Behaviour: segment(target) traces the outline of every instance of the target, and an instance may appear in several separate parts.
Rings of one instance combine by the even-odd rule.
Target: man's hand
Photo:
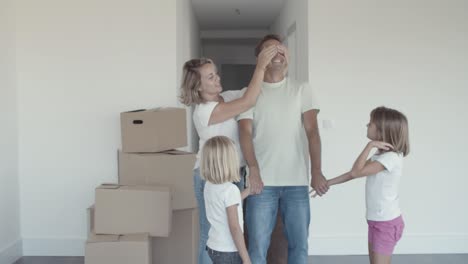
[[[319,196],[325,195],[329,188],[327,180],[326,180],[321,171],[319,172],[312,172],[312,175],[311,186]]]
[[[262,180],[260,176],[259,168],[257,167],[249,167],[249,178],[250,194],[259,194],[262,192],[264,185]]]

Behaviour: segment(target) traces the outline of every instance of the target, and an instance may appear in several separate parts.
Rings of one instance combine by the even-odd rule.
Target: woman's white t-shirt
[[[395,152],[385,152],[380,154],[378,153],[371,157],[371,161],[376,161],[382,164],[385,168],[384,170],[374,175],[366,177],[366,216],[368,220],[377,221],[386,221],[391,220],[401,215],[401,212],[399,204],[399,186],[402,173],[403,155]]]
[[[237,204],[238,221],[242,231],[243,231],[243,222],[242,201],[240,192],[237,186],[230,182],[219,184],[213,184],[207,181],[204,190],[204,198],[207,218],[211,226],[208,235],[207,246],[214,250],[224,252],[233,252],[238,251],[233,239],[230,231],[226,208]]]
[[[219,102],[209,102],[196,105],[193,115],[193,121],[199,137],[199,149],[194,169],[199,167],[201,151],[206,141],[215,136],[225,136],[231,139],[235,144],[239,157],[240,164],[241,166],[245,165],[240,147],[239,141],[238,124],[235,117],[229,119],[223,122],[211,125],[208,125],[212,112]],[[226,103],[238,98],[241,97],[245,89],[238,91],[228,91],[221,93],[221,95]]]

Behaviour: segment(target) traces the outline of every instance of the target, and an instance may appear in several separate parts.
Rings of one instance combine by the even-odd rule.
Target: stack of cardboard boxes
[[[191,153],[175,150],[173,149],[187,146],[186,119],[185,109],[175,108],[159,108],[148,110],[140,110],[121,113],[122,150],[118,152],[119,184],[103,184],[95,189],[95,206],[88,209],[89,235],[85,249],[85,264],[123,264],[196,263],[199,231],[198,212],[193,187],[192,172],[196,157]]]

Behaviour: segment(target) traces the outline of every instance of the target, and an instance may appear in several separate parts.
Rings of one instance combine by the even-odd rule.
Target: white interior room
[[[371,109],[383,105],[401,110],[409,118],[411,153],[405,160],[400,199],[406,223],[405,234],[395,250],[395,254],[449,254],[468,253],[468,193],[463,188],[468,185],[468,176],[463,166],[466,158],[468,124],[466,116],[468,93],[468,2],[459,0],[332,1],[328,0],[154,0],[96,0],[92,1],[28,0],[0,0],[0,264],[12,263],[22,256],[83,256],[86,237],[86,208],[93,204],[95,187],[104,182],[117,182],[117,149],[121,148],[119,114],[124,111],[161,106],[181,106],[177,99],[183,62],[191,58],[203,56],[214,58],[223,75],[223,64],[228,81],[226,87],[236,87],[228,80],[237,79],[229,69],[248,72],[242,65],[255,64],[253,49],[257,40],[267,33],[283,34],[291,51],[291,75],[300,80],[310,82],[318,91],[321,108],[319,116],[322,144],[323,173],[328,179],[348,170],[366,142],[366,127]],[[367,255],[367,226],[365,221],[364,180],[357,180],[344,185],[334,187],[323,197],[311,200],[309,255]],[[189,150],[196,151],[197,140],[188,111]]]

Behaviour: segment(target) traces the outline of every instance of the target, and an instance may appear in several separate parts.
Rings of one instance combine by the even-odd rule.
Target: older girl
[[[379,107],[371,111],[369,122],[367,126],[367,136],[370,140],[356,160],[351,170],[338,177],[328,180],[329,186],[366,176],[366,215],[368,226],[368,236],[369,258],[371,264],[391,264],[391,257],[395,246],[401,237],[404,229],[404,223],[399,204],[399,191],[400,179],[402,175],[403,159],[409,152],[409,142],[408,121],[404,114],[396,110],[384,107]],[[372,149],[377,149],[376,153],[367,159]]]

